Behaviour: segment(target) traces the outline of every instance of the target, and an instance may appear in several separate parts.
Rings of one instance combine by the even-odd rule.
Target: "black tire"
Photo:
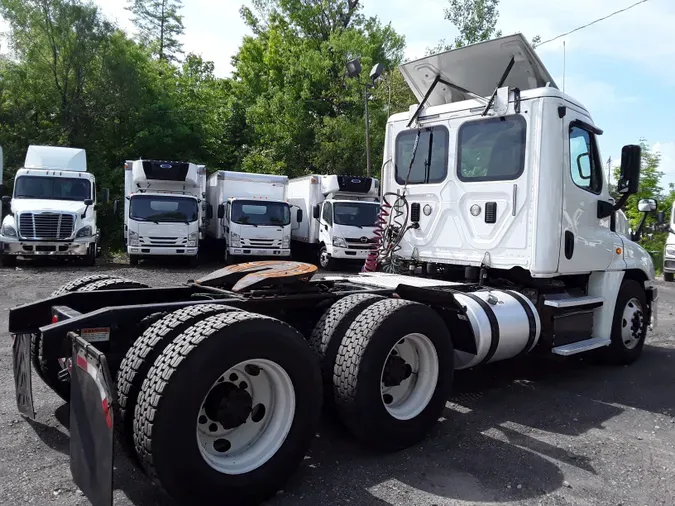
[[[0,266],[7,267],[14,267],[16,266],[17,258],[16,256],[6,255],[0,255]]]
[[[607,347],[599,350],[599,356],[604,362],[619,365],[627,365],[636,361],[642,353],[648,327],[646,294],[642,284],[630,279],[623,281],[618,294],[613,320],[611,335],[611,344]],[[624,322],[623,315],[627,305],[632,304],[632,300],[637,300],[641,307],[641,315],[633,322]],[[622,336],[623,328],[628,325],[635,325],[634,331],[638,338],[637,344],[631,348],[627,347]]]
[[[97,256],[96,251],[96,247],[95,243],[88,245],[87,254],[82,257],[80,263],[84,266],[91,267],[96,265],[96,258]]]
[[[669,282],[673,282],[674,280],[675,274],[671,272],[668,272],[664,273],[664,281]]]
[[[39,334],[34,334],[31,339],[31,360],[37,374],[44,382],[48,386],[61,397],[64,401],[69,402],[70,398],[70,383],[68,377],[60,378],[59,376],[63,368],[57,359],[44,359],[43,354],[43,340]],[[52,293],[52,297],[66,293],[78,291],[90,291],[129,288],[131,283],[137,287],[147,287],[147,285],[107,275],[93,275],[76,279],[64,285]]]
[[[129,255],[129,262],[131,266],[137,266],[139,263],[139,256],[137,255]]]
[[[315,326],[309,338],[309,343],[319,358],[321,366],[324,392],[324,407],[331,411],[334,407],[333,394],[333,373],[338,350],[348,328],[360,313],[369,306],[384,299],[383,296],[368,294],[355,294],[343,298],[329,307]]]
[[[187,262],[188,266],[193,268],[198,266],[199,264],[199,259],[198,255],[193,256],[189,257]]]
[[[121,279],[120,277],[103,274],[98,274],[78,278],[62,286],[53,292],[52,291],[51,297],[55,297],[67,293],[77,291],[84,287],[84,286],[97,281],[109,279]]]
[[[146,471],[179,504],[222,505],[224,500],[229,504],[257,504],[273,495],[285,484],[303,459],[317,431],[321,408],[320,368],[315,355],[299,333],[284,323],[264,316],[243,312],[233,312],[212,316],[199,322],[174,339],[156,360],[143,383],[134,416],[134,440],[139,457]],[[196,439],[197,417],[204,397],[216,380],[231,367],[249,359],[267,359],[279,364],[290,377],[294,386],[296,410],[290,431],[280,447],[268,461],[252,471],[236,475],[217,472],[202,457]]]
[[[80,289],[79,291],[89,291],[112,290],[116,290],[138,288],[148,288],[148,285],[143,283],[138,282],[124,278],[115,278],[111,279],[104,279],[88,284]]]
[[[129,444],[129,449],[133,449],[133,427],[134,413],[142,383],[155,360],[166,347],[175,338],[188,328],[200,321],[216,314],[233,311],[236,309],[223,305],[209,304],[191,306],[180,309],[162,317],[147,328],[128,350],[121,364],[117,378],[118,403],[120,418],[120,426],[124,441]]]
[[[408,447],[423,439],[440,417],[450,393],[454,368],[454,352],[449,333],[444,322],[434,310],[422,304],[399,299],[386,299],[369,306],[353,321],[346,333],[339,348],[334,371],[334,395],[339,414],[345,424],[356,437],[368,444],[383,450],[392,451]],[[413,333],[419,333],[426,336],[435,349],[438,360],[438,377],[435,388],[428,402],[418,415],[406,420],[397,419],[386,410],[381,391],[382,371],[394,346],[406,336]]]
[[[319,251],[318,256],[318,262],[320,267],[324,269],[329,271],[333,271],[337,269],[337,264],[336,260],[331,257],[328,253],[326,245],[322,245]]]

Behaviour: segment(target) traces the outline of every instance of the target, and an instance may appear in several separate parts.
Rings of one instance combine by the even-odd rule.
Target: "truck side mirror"
[[[207,204],[206,211],[206,218],[209,220],[213,218],[213,207],[211,204]]]
[[[303,213],[302,209],[298,209],[297,211],[296,218],[297,223],[302,223],[303,219]]]
[[[222,220],[225,216],[225,208],[223,204],[220,204],[218,207],[217,217]]]
[[[657,215],[657,221],[658,225],[663,225],[665,222],[665,211],[659,211]]]
[[[657,201],[654,199],[641,199],[638,203],[638,208],[639,212],[645,213],[654,212],[657,208]]]
[[[110,198],[110,193],[109,189],[105,188],[101,190],[100,199],[102,203],[106,204],[109,202]]]
[[[84,202],[85,206],[86,206],[81,216],[82,220],[86,218],[86,214],[88,210],[88,207],[92,206],[94,203],[93,199],[85,199]]]
[[[6,206],[9,206],[11,203],[12,197],[10,196],[2,196],[2,204]]]
[[[617,186],[617,191],[623,195],[631,195],[637,193],[639,186],[639,181],[641,162],[641,147],[637,145],[625,145],[622,150],[620,177]]]
[[[117,215],[119,208],[119,200],[115,200],[113,203],[113,214],[116,215]]]
[[[319,219],[320,215],[320,207],[318,204],[314,206],[312,211],[313,213],[313,218],[315,219]]]

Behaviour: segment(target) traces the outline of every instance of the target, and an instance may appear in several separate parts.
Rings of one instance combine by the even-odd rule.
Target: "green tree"
[[[251,8],[242,8],[242,16],[254,35],[245,38],[238,54],[234,57],[233,90],[241,107],[237,115],[238,125],[246,124],[246,143],[239,153],[244,170],[266,171],[287,174],[291,176],[302,174],[311,169],[323,172],[362,173],[365,168],[364,81],[346,78],[346,61],[360,56],[366,80],[369,69],[378,61],[391,71],[402,59],[404,40],[390,25],[383,25],[378,19],[362,16],[357,1],[331,0],[256,0]],[[373,93],[371,130],[373,159],[382,151],[388,94],[381,91],[384,84]]]
[[[182,0],[129,0],[128,10],[133,14],[133,21],[140,33],[140,40],[149,47],[158,58],[170,61],[176,61],[182,52],[182,45],[178,39],[184,32],[183,18],[179,13],[182,7]]]
[[[496,28],[499,17],[499,0],[449,0],[450,6],[444,10],[445,19],[449,21],[458,29],[459,33],[456,37],[453,44],[449,44],[442,39],[436,47],[427,49],[427,54],[434,54],[502,36],[502,32]]]

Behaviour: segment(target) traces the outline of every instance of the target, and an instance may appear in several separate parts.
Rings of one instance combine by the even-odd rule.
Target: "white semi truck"
[[[156,160],[137,160],[125,162],[124,230],[130,263],[135,266],[143,257],[172,256],[186,257],[193,265],[198,259],[199,243],[202,238],[208,212],[206,201],[206,166],[192,163]]]
[[[289,202],[303,211],[307,218],[303,223],[294,224],[292,235],[293,247],[300,251],[307,250],[318,256],[319,266],[329,270],[335,269],[339,261],[358,261],[362,262],[366,259],[375,239],[374,231],[379,210],[379,182],[376,178],[339,175],[310,175],[290,180],[289,187]]]
[[[664,280],[668,282],[673,282],[675,275],[675,202],[670,211],[668,233],[669,231],[664,250],[663,268]]]
[[[94,265],[99,249],[99,232],[96,221],[96,208],[97,202],[95,176],[87,171],[86,150],[66,147],[32,145],[28,148],[24,164],[15,175],[13,195],[3,197],[3,203],[8,210],[0,229],[0,261],[2,265],[14,265],[18,257],[34,257],[43,256],[76,258],[87,265]],[[107,201],[108,192],[104,190],[102,200]]]
[[[421,103],[409,112],[392,116],[387,124],[380,231],[375,265],[398,273],[366,272],[350,276],[314,276],[317,266],[291,262],[261,262],[227,267],[181,286],[152,289],[125,279],[78,279],[61,288],[50,298],[10,309],[17,407],[27,418],[35,417],[30,378],[32,366],[50,387],[71,402],[71,468],[75,484],[97,504],[111,504],[115,433],[125,439],[150,478],[181,504],[259,503],[284,487],[315,439],[323,401],[358,440],[384,451],[399,450],[421,441],[444,414],[456,371],[534,353],[540,359],[586,353],[608,363],[627,365],[640,358],[648,329],[656,323],[657,294],[651,257],[641,246],[615,230],[615,212],[638,190],[641,154],[639,145],[623,148],[617,203],[610,200],[598,147],[599,130],[582,104],[559,90],[524,37],[518,34],[404,64],[401,70]],[[650,213],[657,203],[645,198],[639,208]],[[40,362],[31,361],[31,349],[40,346]],[[441,279],[462,269],[463,280]],[[55,366],[59,359],[72,362],[72,368]],[[114,288],[124,288],[124,297],[115,296]]]
[[[291,234],[291,208],[287,200],[288,178],[284,176],[227,171],[222,170],[216,172],[209,177],[207,187],[207,199],[209,204],[216,212],[216,217],[208,220],[207,233],[210,238],[218,242],[223,251],[225,262],[229,264],[245,258],[253,259],[263,257],[288,259],[291,254],[290,244]],[[303,217],[296,212],[295,220]]]

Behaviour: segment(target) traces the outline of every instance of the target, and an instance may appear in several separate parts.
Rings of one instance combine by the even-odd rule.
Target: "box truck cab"
[[[365,261],[375,238],[375,227],[379,211],[379,181],[375,178],[340,175],[310,175],[291,180],[289,184],[289,202],[301,209],[309,218],[303,223],[299,223],[293,228],[292,237],[295,248],[309,250],[317,255],[321,267],[329,270],[336,267],[338,261]]]
[[[180,256],[188,258],[191,263],[197,263],[199,244],[207,211],[205,198],[206,182],[206,166],[191,163],[154,160],[137,160],[125,162],[125,235],[127,242],[127,250],[131,264],[136,265],[142,257],[161,256]]]
[[[29,146],[23,167],[16,172],[13,195],[3,197],[3,202],[8,211],[0,229],[0,259],[3,265],[13,265],[18,257],[50,256],[55,257],[74,257],[89,265],[94,265],[99,247],[99,232],[96,221],[96,187],[94,175],[87,172],[86,150],[66,147],[42,146]],[[103,192],[106,201],[108,192]]]
[[[664,258],[663,269],[665,281],[671,282],[674,280],[675,272],[675,204],[674,202],[670,212],[668,232],[669,232],[664,250]]]
[[[207,191],[207,199],[210,206],[217,211],[216,216],[208,221],[207,234],[218,243],[226,263],[232,263],[245,258],[289,258],[291,254],[290,244],[291,234],[291,207],[287,201],[288,178],[284,176],[226,171],[221,170],[211,175],[208,180]],[[303,218],[296,213],[296,220]]]

